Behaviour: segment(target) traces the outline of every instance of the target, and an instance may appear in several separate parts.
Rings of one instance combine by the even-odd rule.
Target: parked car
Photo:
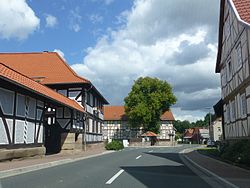
[[[208,140],[207,143],[207,147],[216,147],[216,143],[214,141],[210,140]]]

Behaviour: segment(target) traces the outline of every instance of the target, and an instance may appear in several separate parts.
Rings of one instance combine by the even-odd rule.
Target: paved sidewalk
[[[96,149],[87,151],[66,151],[62,153],[52,155],[48,155],[41,157],[36,157],[21,159],[17,159],[10,161],[6,161],[0,162],[0,178],[6,177],[19,174],[21,173],[28,172],[45,168],[62,164],[66,164],[67,163],[72,162],[83,159],[101,155],[112,152],[113,151],[107,151],[103,148]]]
[[[250,186],[250,171],[239,167],[235,166],[229,164],[212,158],[201,154],[196,151],[192,151],[190,152],[185,154],[188,158],[202,167],[206,169],[220,177],[239,187],[244,188],[249,188]]]

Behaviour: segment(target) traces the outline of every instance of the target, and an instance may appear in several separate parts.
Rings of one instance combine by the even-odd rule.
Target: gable
[[[249,26],[250,18],[250,2],[247,0],[221,0],[220,9],[219,29],[218,48],[216,67],[215,73],[216,71],[216,73],[220,72],[223,66],[223,65],[228,58],[228,56],[233,46],[237,41],[239,35],[242,31],[244,28]]]

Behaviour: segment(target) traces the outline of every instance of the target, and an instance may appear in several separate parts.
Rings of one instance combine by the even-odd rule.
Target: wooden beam
[[[2,117],[3,124],[4,124],[7,137],[9,144],[11,144],[11,139],[9,130],[7,121],[4,116],[1,106],[0,107],[0,117]]]

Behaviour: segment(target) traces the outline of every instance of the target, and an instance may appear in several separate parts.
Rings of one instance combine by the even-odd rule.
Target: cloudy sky
[[[135,79],[141,76],[148,76],[157,77],[167,81],[173,86],[173,90],[178,99],[177,104],[172,107],[176,119],[195,121],[202,118],[220,98],[219,75],[214,73],[217,49],[219,0],[56,0],[52,1],[46,0],[41,1],[33,0],[0,0],[0,52],[55,51],[61,54],[78,74],[91,80],[112,105],[122,105],[124,97],[128,94]]]

